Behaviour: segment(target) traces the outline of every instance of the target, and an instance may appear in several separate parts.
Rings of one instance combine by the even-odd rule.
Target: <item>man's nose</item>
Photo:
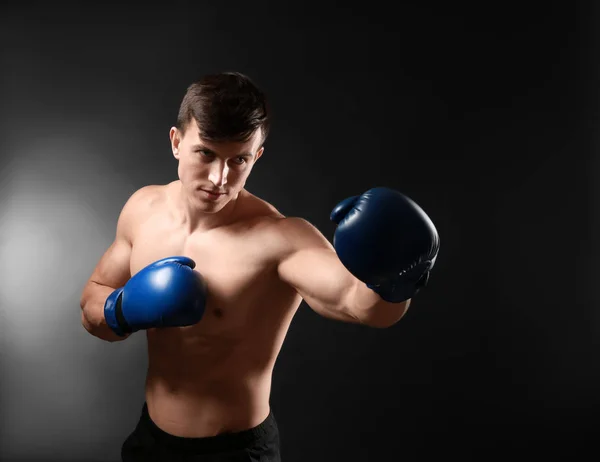
[[[226,162],[217,161],[212,163],[211,168],[209,174],[209,181],[215,185],[215,187],[221,187],[227,184],[227,179],[229,172],[229,168]]]

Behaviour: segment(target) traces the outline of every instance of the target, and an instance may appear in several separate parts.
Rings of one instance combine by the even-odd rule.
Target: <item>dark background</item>
[[[428,212],[441,234],[441,251],[428,288],[415,299],[406,317],[391,329],[377,330],[326,320],[303,305],[295,318],[275,370],[271,403],[280,427],[284,462],[368,461],[501,460],[522,456],[536,460],[581,460],[588,451],[597,458],[599,316],[596,292],[598,130],[598,11],[591,2],[497,3],[364,2],[335,8],[324,2],[167,2],[155,7],[110,3],[34,3],[2,3],[0,17],[0,461],[117,461],[121,443],[139,419],[146,363],[144,335],[136,335],[124,343],[108,344],[88,335],[80,325],[79,295],[97,260],[112,241],[118,213],[131,193],[145,184],[170,182],[177,176],[167,137],[187,85],[205,73],[233,69],[250,75],[269,95],[274,111],[273,129],[264,154],[247,183],[248,189],[290,215],[306,217],[331,240],[334,228],[328,213],[339,200],[380,184],[406,192]]]

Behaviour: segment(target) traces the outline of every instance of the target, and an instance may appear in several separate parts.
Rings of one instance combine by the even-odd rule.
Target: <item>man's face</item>
[[[247,179],[256,161],[262,155],[263,149],[260,145],[261,141],[261,133],[258,129],[247,142],[211,142],[201,139],[197,123],[192,119],[183,135],[176,127],[171,128],[170,135],[173,155],[179,161],[178,170],[178,175],[188,199],[202,211],[214,213],[222,209],[231,199],[235,199],[240,191],[245,185]]]

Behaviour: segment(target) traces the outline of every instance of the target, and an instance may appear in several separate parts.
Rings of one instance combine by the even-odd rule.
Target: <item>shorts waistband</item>
[[[196,453],[207,453],[239,449],[243,449],[254,445],[264,439],[277,432],[277,427],[272,410],[263,422],[252,428],[243,431],[219,434],[214,436],[206,437],[183,437],[170,434],[158,427],[152,420],[149,414],[146,401],[142,408],[142,414],[141,419],[156,440],[171,447],[183,450],[190,450]]]

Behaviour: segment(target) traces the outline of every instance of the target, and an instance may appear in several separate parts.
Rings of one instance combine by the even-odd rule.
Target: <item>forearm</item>
[[[391,303],[384,300],[376,293],[370,289],[361,281],[353,277],[341,277],[334,283],[328,284],[328,290],[319,294],[304,292],[304,299],[317,313],[329,319],[358,324],[375,328],[387,328],[398,322],[405,315],[410,303],[410,299],[400,303]]]
[[[106,341],[113,342],[124,340],[130,335],[120,336],[114,333],[111,328],[107,325],[104,315],[104,305],[107,298],[115,289],[92,282],[89,282],[83,292],[80,305],[82,310],[82,324],[87,331],[94,336]]]
[[[385,301],[376,293],[355,277],[342,265],[335,252],[329,248],[312,248],[299,252],[279,266],[280,275],[283,280],[291,284],[315,312],[329,319],[381,328],[390,326],[399,321],[407,310],[410,300],[400,303],[390,303]]]
[[[411,299],[398,303],[391,303],[384,300],[375,292],[367,287],[362,281],[355,280],[351,290],[349,290],[345,299],[345,310],[354,317],[359,320],[361,324],[377,328],[387,328],[397,323],[405,314],[410,304]]]

